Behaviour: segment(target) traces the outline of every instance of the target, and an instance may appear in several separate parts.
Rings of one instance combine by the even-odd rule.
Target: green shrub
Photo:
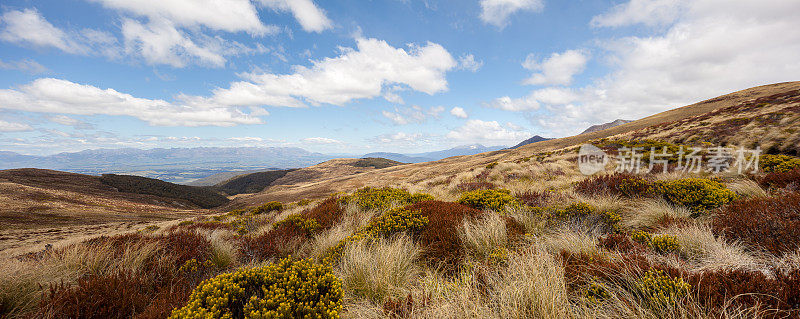
[[[683,205],[696,212],[716,208],[724,205],[735,199],[736,195],[733,191],[729,190],[721,183],[707,179],[695,178],[688,178],[671,181],[659,181],[655,183],[655,189],[660,194],[668,201],[674,204],[678,204]]]
[[[488,164],[485,166],[485,168],[490,170],[497,166],[498,164],[497,162],[493,162]]]
[[[275,211],[279,211],[283,209],[283,204],[279,202],[275,201],[272,201],[265,204],[255,207],[252,211],[253,214],[260,214],[267,213]]]
[[[639,280],[636,285],[647,301],[652,305],[660,306],[669,305],[675,305],[679,299],[687,295],[691,286],[680,278],[674,278],[667,275],[661,270],[655,270],[651,269],[646,272]]]
[[[382,210],[387,209],[394,205],[404,206],[422,201],[433,200],[433,196],[426,194],[416,193],[418,194],[412,194],[406,190],[388,187],[380,188],[375,188],[367,187],[358,190],[349,196],[341,198],[344,201],[351,200],[356,202],[361,209],[377,209]]]
[[[798,158],[786,155],[777,155],[765,154],[760,156],[759,162],[760,169],[766,173],[781,172],[787,172],[799,167],[800,167],[800,158]]]
[[[342,308],[342,293],[341,282],[334,276],[330,267],[303,260],[295,261],[290,258],[281,259],[278,263],[256,268],[243,268],[231,273],[226,273],[204,281],[193,291],[187,305],[172,312],[171,318],[329,318],[338,318]]]
[[[516,198],[510,194],[510,191],[502,189],[497,190],[491,189],[493,190],[476,190],[463,193],[457,202],[464,205],[470,206],[477,209],[488,209],[501,212],[508,206],[514,206],[519,204]]]

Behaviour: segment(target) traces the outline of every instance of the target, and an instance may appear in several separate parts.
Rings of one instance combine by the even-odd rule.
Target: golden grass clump
[[[338,318],[342,310],[342,289],[340,280],[334,276],[330,267],[303,260],[294,261],[290,257],[281,260],[277,263],[255,268],[243,268],[231,273],[226,273],[204,281],[193,291],[187,305],[172,312],[170,318]]]
[[[421,252],[410,237],[404,234],[399,234],[388,239],[380,238],[367,238],[348,244],[342,253],[341,261],[337,266],[337,273],[344,284],[344,289],[347,294],[359,298],[364,298],[372,302],[381,303],[387,298],[402,298],[409,289],[405,289],[422,270],[415,263]]]

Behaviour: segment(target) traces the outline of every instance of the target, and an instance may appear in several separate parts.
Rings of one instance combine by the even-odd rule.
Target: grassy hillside
[[[261,191],[272,184],[276,180],[283,177],[288,173],[294,170],[273,170],[271,171],[252,173],[238,176],[218,184],[214,187],[229,195],[256,193]]]
[[[143,177],[126,175],[104,174],[99,180],[104,184],[112,187],[121,192],[128,193],[152,195],[161,197],[185,200],[201,208],[212,208],[226,204],[229,200],[224,196],[219,194],[210,189],[176,184]]]
[[[191,218],[132,233],[58,245],[52,249],[4,260],[0,267],[0,312],[10,318],[46,317],[153,318],[233,317],[431,318],[800,318],[800,160],[788,146],[796,137],[799,82],[752,89],[588,135],[538,143],[517,149],[426,163],[360,170],[351,165],[355,160],[340,159],[288,173],[260,194],[238,197],[228,212]],[[656,170],[638,175],[609,172],[591,176],[582,175],[575,164],[577,143],[589,142],[609,151],[616,147],[706,145],[710,142],[749,143],[744,134],[760,133],[760,146],[780,155],[762,154],[758,171],[747,174]],[[265,200],[279,197],[288,199],[282,204]],[[731,123],[742,126],[731,130],[721,130]],[[675,167],[675,157],[666,167]]]

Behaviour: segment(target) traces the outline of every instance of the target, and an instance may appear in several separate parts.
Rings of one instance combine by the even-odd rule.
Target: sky
[[[465,144],[513,145],[534,135],[560,137],[578,134],[589,126],[619,119],[634,119],[750,87],[800,79],[800,0],[572,0],[380,0],[3,0],[0,11],[0,150],[37,155],[102,148],[137,148],[219,146],[300,147],[314,152],[357,154],[381,151],[410,153],[438,150]]]

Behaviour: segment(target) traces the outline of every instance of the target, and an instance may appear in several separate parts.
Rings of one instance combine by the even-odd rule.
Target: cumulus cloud
[[[23,59],[25,60],[13,61],[9,61],[7,62],[0,60],[0,68],[4,69],[13,70],[17,70],[25,72],[31,74],[38,74],[47,71],[47,68],[43,66],[37,62],[29,59]]]
[[[460,107],[454,107],[450,110],[450,114],[458,118],[460,118],[464,119],[468,118],[468,115],[464,109]]]
[[[381,144],[395,144],[416,145],[420,140],[424,138],[424,135],[420,133],[412,133],[399,132],[392,134],[386,134],[380,135],[374,139]]]
[[[524,68],[533,71],[541,71],[534,74],[523,82],[524,84],[535,85],[570,85],[575,75],[581,73],[584,69],[588,60],[588,55],[582,51],[576,50],[569,50],[562,53],[554,53],[548,58],[538,63],[533,55],[529,55],[522,64]]]
[[[473,72],[477,72],[483,65],[483,61],[476,60],[473,54],[467,54],[459,57],[459,69],[467,70]]]
[[[525,131],[516,130],[520,127],[503,126],[496,121],[485,121],[474,119],[468,121],[462,126],[447,133],[446,137],[452,141],[460,143],[504,144],[503,145],[515,144],[522,140],[529,138],[531,135]]]
[[[274,74],[270,73],[246,74],[248,81],[234,82],[226,89],[221,88],[215,89],[212,97],[185,97],[193,103],[200,105],[204,104],[238,106],[257,106],[262,105],[296,107],[304,107],[308,104],[315,105],[325,104],[342,105],[353,100],[381,96],[385,84],[403,85],[415,91],[431,94],[447,90],[446,72],[456,67],[456,61],[441,45],[429,42],[424,46],[411,45],[408,50],[393,47],[381,40],[360,38],[356,40],[357,48],[341,48],[342,54],[337,57],[313,61],[312,67],[295,66],[293,74]]]
[[[97,114],[129,116],[137,118],[147,122],[152,125],[165,126],[203,126],[207,125],[222,126],[232,126],[240,124],[258,124],[262,122],[259,118],[246,114],[235,108],[220,106],[192,106],[171,103],[163,100],[137,98],[129,94],[119,92],[113,89],[101,89],[93,86],[80,84],[60,79],[42,78],[14,89],[6,89],[0,90],[0,109],[8,109],[33,112],[68,114],[93,115]]]
[[[152,20],[166,20],[177,26],[186,27],[204,26],[210,29],[231,32],[243,31],[255,35],[263,35],[278,32],[278,27],[264,25],[259,18],[257,10],[250,0],[229,0],[225,1],[209,0],[179,0],[161,1],[139,0],[89,0],[100,3],[105,7],[148,18]]]
[[[440,113],[445,110],[443,106],[437,106],[426,109],[416,105],[405,108],[395,108],[395,112],[382,111],[382,115],[390,120],[397,125],[403,125],[411,123],[420,123],[425,121],[431,117],[438,117]]]
[[[187,35],[174,27],[169,20],[158,19],[147,24],[143,24],[133,19],[123,19],[122,28],[122,33],[125,39],[126,52],[133,54],[138,53],[150,64],[164,64],[176,67],[183,67],[192,61],[202,64],[218,67],[223,67],[227,61],[220,50],[216,50],[212,47],[199,45]]]
[[[328,29],[332,28],[333,24],[326,16],[323,10],[319,8],[310,0],[260,0],[263,5],[277,10],[290,11],[305,31],[318,33]]]
[[[32,131],[33,129],[30,125],[22,123],[9,122],[2,120],[0,120],[0,132],[15,132]]]
[[[342,144],[342,142],[335,139],[328,138],[322,137],[311,137],[309,138],[305,138],[301,140],[304,142],[310,144],[324,144],[322,145],[329,144]]]
[[[665,25],[670,23],[677,19],[686,2],[673,0],[632,0],[628,2],[616,5],[611,11],[594,17],[590,23],[594,27],[617,27],[635,24],[643,24],[649,26]]]
[[[67,126],[71,126],[76,129],[80,129],[82,130],[89,129],[93,129],[95,125],[64,115],[54,115],[46,117],[48,120],[55,123]]]
[[[115,57],[118,53],[116,40],[113,36],[106,32],[90,29],[65,31],[48,22],[36,9],[25,9],[23,10],[12,10],[4,12],[0,17],[2,24],[0,31],[0,40],[15,43],[21,45],[28,45],[40,48],[52,47],[71,54],[78,54],[82,55],[97,54]]]
[[[519,11],[528,11],[539,12],[544,8],[544,4],[542,0],[480,0],[481,10],[480,19],[485,23],[494,25],[502,29],[507,25],[509,16]]]
[[[529,95],[518,98],[502,97],[486,104],[508,110],[526,110],[532,112],[525,115],[533,124],[549,129],[549,134],[562,136],[578,133],[588,125],[606,122],[619,118],[638,118],[753,86],[795,80],[800,72],[800,62],[796,57],[800,49],[800,33],[785,31],[800,29],[800,21],[797,17],[800,7],[798,2],[770,0],[764,2],[708,0],[688,1],[630,0],[593,19],[592,25],[606,27],[641,25],[652,26],[655,22],[664,28],[653,34],[606,39],[597,39],[604,61],[608,61],[610,72],[585,86],[567,89],[556,87],[533,91]],[[537,67],[545,65],[534,60],[528,67]],[[654,8],[672,8],[665,12]],[[547,74],[542,66],[543,79]],[[540,81],[554,83],[563,81]]]

